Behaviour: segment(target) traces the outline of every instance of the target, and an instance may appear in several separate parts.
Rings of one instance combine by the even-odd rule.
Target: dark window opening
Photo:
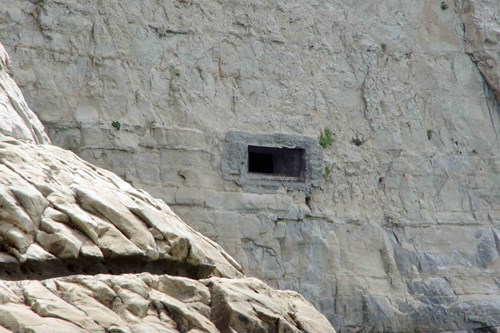
[[[251,174],[259,174],[273,176],[289,177],[296,178],[296,180],[304,180],[305,170],[305,162],[304,158],[306,150],[298,148],[274,148],[270,147],[248,146],[248,172]]]
[[[250,151],[248,152],[249,156],[248,160],[249,164],[249,172],[273,174],[274,167],[273,166],[273,155],[271,154],[252,152]]]

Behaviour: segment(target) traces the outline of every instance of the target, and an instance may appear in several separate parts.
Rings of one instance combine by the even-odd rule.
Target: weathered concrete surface
[[[134,185],[164,199],[184,220],[216,241],[240,261],[246,272],[279,287],[297,289],[322,310],[340,331],[366,331],[463,330],[499,326],[499,247],[500,201],[499,108],[494,96],[498,89],[498,4],[494,1],[330,1],[260,1],[252,3],[229,1],[97,1],[31,2],[18,0],[7,2],[0,11],[0,35],[14,59],[13,70],[25,94],[46,125],[53,143],[76,151],[83,158],[112,170]],[[268,193],[252,193],[222,177],[221,163],[226,133],[235,130],[252,133],[298,135],[316,138],[325,126],[333,130],[335,143],[323,151],[324,183],[308,194],[281,186]],[[120,121],[120,131],[110,124]]]

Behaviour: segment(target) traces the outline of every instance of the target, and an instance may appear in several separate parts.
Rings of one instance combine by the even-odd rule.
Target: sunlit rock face
[[[239,264],[218,245],[186,225],[164,202],[136,189],[113,173],[94,166],[69,151],[50,145],[42,125],[27,106],[19,89],[9,75],[5,51],[0,43],[1,58],[0,89],[1,112],[0,139],[0,332],[64,333],[69,332],[121,332],[125,333],[162,332],[220,333],[233,332],[294,332],[335,332],[328,320],[300,295],[292,291],[276,291],[258,279],[245,277]]]
[[[43,126],[27,105],[20,90],[10,76],[12,73],[10,67],[9,57],[4,47],[0,43],[0,133],[12,136],[20,139],[24,139],[39,143],[48,143],[50,142],[44,130]]]
[[[68,1],[36,2],[13,0],[0,8],[0,35],[12,57],[12,71],[31,106],[36,109],[53,142],[76,153],[85,160],[111,170],[130,183],[165,201],[183,220],[217,242],[241,264],[245,272],[276,287],[297,290],[320,309],[339,331],[446,331],[483,329],[500,325],[499,257],[500,213],[500,113],[498,103],[499,3],[495,1],[349,1],[260,1],[251,3],[230,1]],[[248,145],[255,154],[262,148],[303,150],[307,169],[292,177],[248,173]],[[320,147],[319,137],[326,127],[333,133],[333,144]]]

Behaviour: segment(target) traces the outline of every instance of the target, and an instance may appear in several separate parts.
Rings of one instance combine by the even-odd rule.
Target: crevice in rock
[[[132,273],[148,273],[156,275],[168,275],[185,277],[196,280],[206,278],[210,276],[216,267],[209,264],[194,265],[187,262],[181,262],[170,259],[148,260],[143,257],[133,257],[127,256],[123,257],[108,258],[82,257],[71,259],[56,259],[45,261],[27,261],[23,263],[6,263],[0,264],[0,279],[7,280],[41,280],[51,278],[75,275],[85,275],[108,274],[116,275]]]
[[[231,321],[231,309],[229,305],[224,298],[221,291],[215,286],[213,282],[208,282],[207,286],[209,290],[211,297],[211,316],[210,320],[214,323],[217,329],[222,333],[231,333],[230,323]]]
[[[483,89],[485,97],[491,124],[495,133],[498,145],[500,145],[500,142],[497,128],[495,125],[494,116],[494,112],[497,112],[499,119],[500,117],[500,103],[492,88],[486,78],[482,73],[476,63],[476,67],[477,67],[481,74],[483,81]]]
[[[463,17],[465,9],[466,4],[462,1],[458,12],[458,16],[461,22],[462,36],[463,45],[464,49],[464,53],[469,57],[471,61],[477,69],[482,78],[483,84],[483,90],[486,101],[487,106],[491,124],[495,133],[497,146],[500,145],[499,133],[497,127],[495,126],[494,113],[496,112],[498,117],[500,118],[500,97],[498,94],[498,88],[495,88],[493,83],[489,80],[491,80],[481,67],[480,60],[474,52],[468,52],[467,49],[468,40],[467,33],[467,25]]]

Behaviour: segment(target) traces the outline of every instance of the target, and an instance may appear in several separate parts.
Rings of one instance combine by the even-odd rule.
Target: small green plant
[[[118,131],[119,131],[121,127],[121,123],[118,121],[112,121],[111,126],[112,124],[112,127],[116,129]]]
[[[387,49],[387,44],[385,43],[381,43],[381,48],[384,53]]]
[[[332,169],[333,168],[329,165],[326,165],[324,169],[323,174],[324,182],[327,183],[330,181],[330,176]]]
[[[433,135],[433,130],[431,129],[429,129],[426,131],[428,140],[431,140]]]
[[[180,70],[176,67],[172,65],[170,68],[171,74],[177,77],[180,77],[181,75],[181,74]]]
[[[329,128],[325,128],[320,132],[319,143],[325,149],[331,146],[334,142],[333,134]]]

